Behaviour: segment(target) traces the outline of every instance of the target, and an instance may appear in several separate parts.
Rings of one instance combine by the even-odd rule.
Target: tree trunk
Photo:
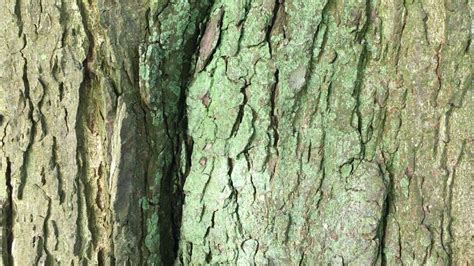
[[[0,183],[0,220],[1,260],[4,265],[188,265],[200,264],[353,265],[468,265],[474,260],[473,187],[474,165],[474,124],[470,116],[474,108],[472,81],[472,1],[468,0],[252,0],[155,0],[46,1],[4,0],[0,5]]]

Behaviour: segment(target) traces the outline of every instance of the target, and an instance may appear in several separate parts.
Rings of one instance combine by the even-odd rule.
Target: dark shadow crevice
[[[183,45],[182,51],[177,54],[172,52],[168,54],[170,58],[164,58],[163,62],[153,62],[158,64],[157,68],[161,68],[166,67],[165,64],[174,64],[175,60],[171,57],[178,55],[180,64],[176,67],[179,72],[177,76],[180,89],[177,101],[165,98],[172,93],[167,86],[151,88],[157,90],[161,90],[160,109],[155,112],[162,112],[164,126],[168,143],[165,148],[169,151],[160,151],[152,150],[152,153],[163,152],[168,152],[171,156],[165,156],[166,161],[158,171],[162,171],[162,177],[158,200],[158,205],[160,244],[159,256],[163,265],[172,265],[176,260],[178,255],[183,203],[184,205],[185,195],[183,189],[185,181],[191,167],[191,156],[193,148],[193,141],[187,131],[188,123],[187,118],[186,105],[187,89],[191,83],[196,63],[200,40],[202,36],[201,30],[209,16],[212,10],[212,1],[205,3],[197,3],[195,9],[191,11],[199,10],[193,21],[189,21],[188,27],[194,27],[196,30],[191,34],[187,36]],[[164,70],[161,76],[163,84],[174,81],[173,77],[167,76]],[[144,223],[147,223],[146,217],[144,217]],[[154,125],[149,125],[150,129]],[[147,124],[152,123],[149,120]]]
[[[13,203],[13,193],[12,178],[11,163],[7,157],[6,160],[6,173],[5,171],[6,179],[6,189],[7,195],[6,202],[2,202],[1,211],[3,221],[2,227],[4,227],[2,234],[4,239],[2,245],[5,249],[5,252],[3,252],[3,261],[7,263],[7,265],[13,265],[12,245],[13,241],[13,220],[14,216]]]

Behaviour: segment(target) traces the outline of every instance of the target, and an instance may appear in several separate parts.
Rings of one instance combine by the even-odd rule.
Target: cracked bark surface
[[[250,264],[299,265],[327,264],[346,265],[470,265],[474,259],[473,188],[474,164],[474,125],[471,118],[474,102],[472,83],[472,1],[396,0],[283,0],[201,1],[191,0],[43,1],[5,0],[0,5],[0,219],[1,261],[3,265],[139,265]]]

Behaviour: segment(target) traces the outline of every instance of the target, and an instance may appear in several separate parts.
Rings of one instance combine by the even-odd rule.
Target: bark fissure
[[[27,109],[27,115],[29,119],[30,123],[32,123],[31,127],[31,131],[29,135],[29,140],[25,150],[23,153],[23,160],[21,176],[21,182],[18,188],[18,198],[21,200],[23,196],[23,191],[26,184],[28,172],[27,167],[28,169],[31,148],[34,142],[36,135],[36,123],[33,119],[33,110],[34,108],[30,98],[30,86],[28,76],[28,63],[26,58],[23,53],[23,51],[27,45],[27,38],[25,34],[23,34],[24,45],[20,52],[21,55],[24,62],[23,69],[22,79],[23,83],[23,93],[25,105],[25,109]]]
[[[52,202],[51,198],[45,193],[45,197],[47,198],[48,202],[47,210],[46,215],[44,218],[43,229],[44,239],[43,244],[43,248],[46,255],[45,262],[47,264],[52,264],[53,262],[53,258],[50,251],[48,249],[48,241],[50,237],[49,225],[51,214],[52,205],[51,207]]]
[[[18,36],[20,36],[20,38],[23,34],[23,24],[21,11],[22,7],[21,1],[23,0],[17,0],[15,1],[14,12],[15,14],[17,19],[17,23],[16,23],[18,27]]]
[[[277,21],[278,13],[280,12],[281,4],[282,6],[284,2],[281,0],[275,0],[270,21],[266,29],[265,35],[265,39],[268,44],[269,51],[270,57],[271,57],[273,53],[272,50],[272,44],[271,39],[272,35],[271,34],[274,29],[276,21]]]
[[[250,84],[245,84],[241,89],[240,91],[243,97],[242,103],[239,106],[239,110],[235,121],[231,131],[230,138],[234,137],[238,132],[240,124],[242,123],[243,115],[244,117],[244,112],[246,105],[248,101],[248,98],[246,90],[249,85],[250,87]]]
[[[387,233],[389,222],[390,213],[393,206],[391,206],[393,199],[392,200],[394,187],[393,180],[393,176],[389,168],[390,166],[385,165],[381,166],[381,171],[387,176],[388,182],[386,196],[385,195],[383,210],[380,222],[378,231],[379,237],[379,255],[381,265],[388,265],[386,256],[385,251],[385,244],[387,240]]]
[[[77,188],[78,192],[81,196],[78,196],[78,201],[79,215],[77,216],[78,230],[78,240],[76,243],[76,249],[79,255],[85,255],[87,259],[91,259],[90,249],[89,244],[83,240],[83,236],[90,235],[92,241],[92,245],[96,246],[98,241],[96,231],[94,228],[95,224],[95,216],[93,204],[93,196],[92,186],[88,170],[89,166],[88,149],[88,142],[87,137],[88,131],[96,131],[94,123],[89,116],[90,110],[94,101],[90,97],[92,93],[95,76],[94,72],[92,68],[95,60],[95,40],[91,30],[91,25],[87,3],[81,0],[77,0],[77,6],[79,7],[82,25],[87,39],[87,53],[82,63],[83,78],[79,88],[79,102],[77,112],[77,121],[75,128],[78,140],[77,156],[78,166]]]
[[[273,141],[272,145],[274,148],[276,152],[276,156],[278,156],[279,152],[278,147],[279,136],[278,127],[278,116],[276,108],[278,94],[279,72],[277,68],[274,74],[274,79],[275,79],[274,83],[271,87],[270,104],[270,127],[273,132]]]
[[[6,183],[5,185],[7,198],[5,202],[1,202],[2,204],[1,208],[2,220],[2,244],[2,251],[4,247],[6,251],[2,254],[3,260],[6,264],[13,265],[14,258],[12,252],[12,245],[14,236],[13,231],[13,221],[15,216],[14,211],[12,177],[11,163],[8,157],[6,159],[6,170],[5,168]]]
[[[166,142],[153,144],[154,140],[150,139],[151,152],[162,158],[163,162],[161,167],[148,173],[152,176],[157,169],[157,179],[148,181],[149,201],[154,203],[153,210],[145,212],[143,229],[145,235],[144,244],[148,250],[148,264],[158,260],[165,264],[169,264],[175,261],[178,251],[178,239],[180,234],[181,210],[184,199],[183,186],[191,164],[192,138],[188,137],[187,130],[186,103],[186,88],[191,81],[192,71],[196,69],[204,68],[209,60],[213,56],[215,48],[218,44],[223,9],[219,10],[210,18],[203,37],[199,41],[199,27],[210,12],[210,4],[206,2],[189,4],[184,4],[185,9],[179,10],[181,4],[168,2],[156,10],[150,8],[145,44],[141,47],[143,56],[142,69],[148,71],[146,75],[141,76],[142,82],[140,89],[145,103],[148,123],[147,128],[149,137],[155,137],[160,135],[163,127]],[[176,41],[173,36],[167,35],[167,31],[171,30],[175,31],[176,25],[178,30],[176,34],[180,35],[181,41]],[[183,19],[177,24],[173,21],[173,17],[168,17],[170,13],[177,12],[177,16]],[[201,52],[196,64],[193,56],[198,48]],[[168,244],[159,244],[159,252],[152,244],[151,240]],[[158,212],[158,220],[153,220],[153,212]],[[149,165],[157,164],[150,160]],[[154,122],[148,119],[156,117]],[[158,124],[157,120],[161,120],[163,124]],[[155,36],[160,36],[158,42]],[[157,235],[153,228],[157,228]]]

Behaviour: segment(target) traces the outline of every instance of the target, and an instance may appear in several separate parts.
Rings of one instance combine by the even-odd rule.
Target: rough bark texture
[[[474,259],[473,189],[474,159],[472,14],[474,8],[472,0],[152,0],[34,0],[0,1],[0,236],[2,265],[188,265],[192,264],[359,265],[469,265]]]

